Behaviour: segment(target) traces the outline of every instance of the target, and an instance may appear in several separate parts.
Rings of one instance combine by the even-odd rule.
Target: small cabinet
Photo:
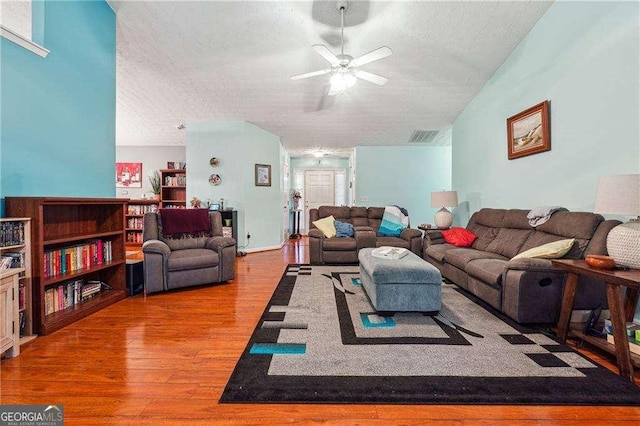
[[[161,179],[161,208],[186,208],[186,169],[160,169]]]
[[[228,237],[233,237],[236,241],[236,243],[238,239],[237,234],[237,210],[223,210],[220,211],[222,219],[223,231],[223,236]]]
[[[159,207],[159,200],[151,199],[130,199],[127,205],[126,218],[126,245],[134,247],[138,246],[142,246],[143,240],[144,214],[150,212],[156,212]]]
[[[18,282],[18,270],[3,271],[0,280],[0,307],[1,311],[0,320],[0,353],[6,353],[6,357],[13,357],[18,355],[20,351],[20,347],[18,327],[18,308],[17,304]]]

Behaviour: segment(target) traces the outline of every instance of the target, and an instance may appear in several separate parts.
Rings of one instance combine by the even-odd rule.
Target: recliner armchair
[[[143,244],[145,293],[151,293],[211,283],[218,283],[231,280],[235,277],[235,269],[236,241],[232,238],[222,236],[222,220],[220,212],[208,212],[210,228],[210,235],[193,237],[189,236],[181,238],[170,238],[163,236],[161,216],[156,212],[144,214]]]

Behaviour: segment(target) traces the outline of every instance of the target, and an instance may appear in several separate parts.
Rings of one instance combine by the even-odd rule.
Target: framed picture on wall
[[[549,122],[548,101],[545,101],[507,119],[508,159],[510,160],[551,150],[550,141]]]
[[[142,163],[124,163],[116,162],[116,188],[142,188]]]
[[[255,164],[255,186],[271,186],[271,165]]]

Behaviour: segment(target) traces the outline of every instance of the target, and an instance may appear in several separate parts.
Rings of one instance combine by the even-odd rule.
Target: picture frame
[[[209,205],[209,210],[212,211],[219,211],[220,209],[220,204],[218,203],[213,203]]]
[[[551,150],[549,124],[549,102],[546,100],[507,119],[507,133],[508,159],[510,160]]]
[[[255,186],[271,186],[271,165],[259,164],[255,164]]]
[[[142,163],[115,162],[116,188],[142,188]]]

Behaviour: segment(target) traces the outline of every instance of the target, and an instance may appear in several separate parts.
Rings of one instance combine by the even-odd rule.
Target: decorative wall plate
[[[219,164],[219,159],[216,157],[212,157],[210,160],[210,165],[213,167],[217,167]]]
[[[221,182],[221,177],[217,174],[211,174],[209,178],[209,183],[213,185],[219,185]]]

